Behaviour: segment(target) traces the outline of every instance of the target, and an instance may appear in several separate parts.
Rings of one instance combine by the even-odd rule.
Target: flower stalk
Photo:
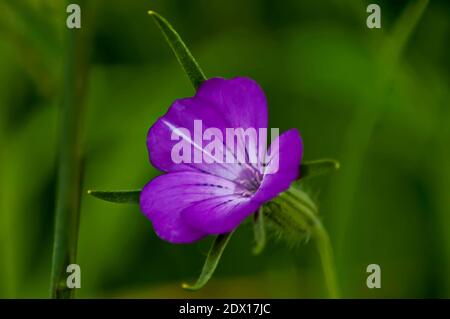
[[[335,267],[332,246],[327,232],[322,223],[319,220],[315,225],[313,236],[315,238],[316,244],[320,257],[326,285],[327,289],[328,289],[329,297],[334,299],[339,297],[338,287],[337,282],[335,271]]]
[[[253,227],[254,231],[255,245],[253,248],[252,253],[255,255],[259,255],[264,250],[266,242],[265,226],[264,221],[264,214],[262,208],[260,208],[254,215],[254,222]]]
[[[339,298],[338,287],[335,270],[333,251],[328,234],[317,214],[318,210],[316,205],[306,193],[299,189],[297,185],[293,184],[288,190],[275,199],[264,206],[264,211],[268,220],[286,237],[290,240],[297,241],[300,239],[307,239],[312,238],[315,240],[321,262],[329,298]]]

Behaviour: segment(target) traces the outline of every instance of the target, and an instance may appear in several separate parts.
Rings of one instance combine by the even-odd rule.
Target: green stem
[[[339,294],[332,247],[328,234],[317,214],[317,208],[315,204],[306,193],[292,186],[291,188],[270,203],[276,205],[275,210],[266,205],[268,213],[266,217],[279,227],[281,231],[299,237],[305,233],[312,236],[316,243],[322,267],[324,274],[326,287],[330,298],[339,298]]]
[[[326,285],[328,289],[329,297],[332,298],[339,298],[338,288],[335,270],[333,252],[330,240],[327,232],[322,223],[318,219],[315,224],[315,228],[313,230],[313,235],[316,241],[317,248],[320,256],[322,268],[324,273]]]
[[[286,192],[297,204],[298,209],[309,221],[308,223],[311,227],[311,233],[316,242],[316,244],[320,257],[322,268],[324,273],[325,281],[328,292],[330,298],[338,298],[339,296],[338,290],[332,246],[327,232],[317,214],[317,207],[307,194],[293,187]]]
[[[254,246],[252,251],[254,255],[258,255],[259,254],[263,251],[266,244],[266,238],[264,220],[264,215],[262,209],[258,209],[260,210],[254,214],[254,226],[253,224],[254,232],[255,246]]]
[[[2,190],[0,193],[0,257],[0,298],[15,298],[17,290],[16,253],[17,242],[14,239],[14,231],[16,224],[14,219],[15,215],[12,206],[10,194],[8,192],[11,188],[11,184],[14,180],[14,171],[11,166],[11,159],[12,159],[10,147],[8,143],[10,139],[7,139],[5,109],[4,105],[0,105],[0,144],[2,148],[0,151],[0,186]]]
[[[78,237],[79,215],[81,192],[82,160],[81,144],[84,115],[84,99],[86,87],[87,70],[86,51],[86,34],[83,30],[88,29],[85,22],[81,29],[68,29],[65,62],[60,124],[59,159],[57,197],[55,216],[55,225],[51,280],[51,298],[74,298],[74,289],[67,289],[66,282],[67,275],[66,270],[68,265],[76,263],[76,254]],[[83,9],[86,2],[78,1]]]

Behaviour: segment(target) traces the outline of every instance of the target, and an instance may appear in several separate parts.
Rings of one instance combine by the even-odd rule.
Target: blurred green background
[[[91,34],[85,40],[90,56],[87,76],[86,111],[81,131],[83,135],[83,189],[77,263],[81,266],[81,288],[77,292],[77,297],[193,297],[317,298],[326,296],[319,260],[313,242],[290,247],[273,236],[262,256],[252,256],[253,233],[249,224],[242,225],[231,240],[214,277],[204,290],[194,293],[181,290],[180,282],[195,279],[201,267],[211,239],[191,245],[172,245],[158,239],[138,206],[110,204],[87,196],[86,189],[138,189],[158,173],[149,163],[145,143],[147,129],[168,107],[174,99],[193,95],[193,89],[147,11],[151,8],[166,17],[180,33],[208,76],[249,76],[258,81],[265,90],[269,103],[270,125],[285,130],[294,126],[300,130],[305,144],[304,160],[331,157],[342,161],[339,173],[310,181],[307,186],[319,200],[321,217],[330,234],[335,253],[342,296],[354,298],[397,298],[450,297],[450,116],[449,75],[450,3],[446,1],[376,1],[382,9],[382,29],[367,29],[366,24],[368,1],[180,0],[95,0],[82,7],[82,31]],[[50,0],[0,0],[0,297],[47,298],[49,289],[57,175],[59,112],[64,74],[66,1]],[[366,266],[373,263],[380,264],[382,272],[382,289],[366,288]],[[414,16],[416,6],[425,7],[422,16]]]

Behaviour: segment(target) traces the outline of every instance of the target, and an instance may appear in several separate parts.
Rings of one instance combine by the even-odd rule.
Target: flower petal
[[[221,142],[225,145],[226,133],[226,128],[253,128],[257,130],[261,128],[267,128],[267,103],[263,92],[256,82],[247,78],[236,78],[229,80],[218,78],[213,78],[204,82],[194,97],[177,100],[173,103],[166,114],[162,117],[150,128],[147,139],[147,144],[150,160],[154,166],[166,172],[179,171],[190,171],[194,170],[206,172],[232,180],[238,178],[243,168],[237,163],[225,163],[224,155],[231,151],[223,147],[223,151],[213,154],[206,149],[201,137],[207,128],[216,128],[220,133],[222,138]],[[191,147],[191,163],[176,163],[172,157],[172,149],[181,140],[186,141]],[[252,150],[237,150],[244,153],[246,151],[257,155],[257,146]],[[202,120],[201,129],[194,124],[196,120]],[[201,154],[198,158],[201,163],[195,162],[195,154]],[[235,150],[231,150],[232,157],[236,158]],[[174,130],[178,138],[172,139]],[[209,158],[211,163],[206,163],[205,158]],[[181,128],[188,130],[182,134]],[[200,137],[199,141],[195,136]]]
[[[213,198],[217,198],[229,196],[237,192],[242,191],[240,187],[234,183],[221,178],[206,174],[197,172],[175,172],[156,177],[143,188],[140,197],[140,206],[145,215],[151,220],[155,231],[159,237],[172,243],[189,243],[200,239],[209,234],[209,232],[202,231],[187,224],[181,217],[180,213],[187,208],[198,202]]]
[[[196,96],[206,100],[223,116],[228,127],[245,129],[250,127],[257,128],[267,128],[268,120],[268,113],[266,97],[263,91],[256,81],[245,77],[237,77],[232,79],[213,78],[203,83]]]
[[[301,138],[297,129],[290,129],[278,137],[278,142],[274,141],[269,149],[268,165],[265,169],[264,177],[258,190],[252,199],[261,203],[265,202],[273,198],[285,190],[288,189],[291,183],[298,178],[301,159],[303,152],[303,146]]]
[[[181,216],[187,223],[193,227],[209,234],[223,234],[231,231],[240,225],[244,219],[259,208],[260,204],[253,201],[249,198],[233,195],[227,195],[229,196],[217,197],[198,202],[182,211]]]

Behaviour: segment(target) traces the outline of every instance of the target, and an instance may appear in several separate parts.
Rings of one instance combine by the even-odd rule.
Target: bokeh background
[[[146,12],[149,8],[165,16],[180,33],[208,76],[249,76],[258,81],[265,90],[269,103],[270,125],[284,130],[293,127],[300,129],[305,145],[304,159],[335,158],[341,162],[341,171],[309,181],[307,186],[319,202],[321,218],[330,233],[335,252],[342,296],[353,298],[397,298],[450,297],[450,116],[449,75],[450,3],[446,1],[376,1],[382,9],[382,29],[367,29],[366,24],[368,1],[180,0],[92,0],[82,7],[82,29],[87,35],[83,44],[89,53],[82,81],[86,85],[85,110],[82,119],[83,178],[78,253],[82,276],[78,297],[112,297],[116,298],[228,297],[309,298],[326,297],[318,256],[313,243],[302,243],[291,247],[273,236],[263,254],[252,257],[253,234],[249,224],[242,225],[231,240],[213,279],[203,290],[193,293],[180,289],[180,282],[196,279],[209,246],[210,238],[193,245],[172,245],[159,240],[137,206],[110,204],[85,195],[87,189],[137,189],[159,173],[149,164],[145,143],[147,129],[168,107],[174,99],[193,95],[193,89],[155,24]],[[67,2],[51,0],[0,0],[0,297],[47,298],[49,289],[57,178],[59,113],[63,90]],[[366,288],[366,266],[373,263],[380,264],[382,272],[382,289]]]

